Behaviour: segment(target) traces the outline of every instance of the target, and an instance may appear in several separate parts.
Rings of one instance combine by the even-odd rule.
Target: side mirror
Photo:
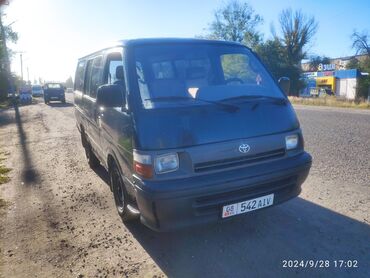
[[[280,78],[279,78],[278,82],[280,87],[286,95],[288,95],[290,90],[290,79],[287,77],[282,77]]]
[[[98,88],[97,93],[97,97],[96,101],[98,105],[106,107],[121,107],[125,105],[124,91],[122,86],[114,84],[110,84],[112,85],[103,85]]]

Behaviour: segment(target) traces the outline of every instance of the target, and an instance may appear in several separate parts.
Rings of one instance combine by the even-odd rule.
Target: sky
[[[70,76],[74,77],[74,73],[78,58],[101,48],[112,42],[122,39],[153,37],[192,37],[206,34],[209,23],[213,20],[215,10],[227,3],[227,0],[103,0],[11,0],[9,5],[5,9],[4,24],[11,24],[14,31],[18,32],[19,39],[16,45],[9,45],[15,52],[12,61],[12,70],[20,75],[21,71],[20,60],[20,55],[22,51],[23,63],[23,76],[27,81],[27,71],[31,81],[41,79],[47,81],[64,81]],[[370,30],[370,0],[283,0],[277,1],[269,0],[249,0],[248,2],[263,19],[263,23],[257,28],[263,35],[264,39],[270,38],[272,24],[279,31],[278,18],[279,12],[284,8],[301,9],[305,14],[314,16],[319,25],[317,34],[307,50],[310,55],[325,55],[333,58],[353,55],[354,51],[351,47],[350,36],[354,30]]]

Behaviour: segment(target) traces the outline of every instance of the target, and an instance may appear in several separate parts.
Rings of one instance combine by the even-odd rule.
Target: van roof
[[[139,38],[141,39],[121,40],[118,43],[125,46],[132,45],[152,44],[156,44],[179,43],[208,43],[225,44],[242,45],[240,44],[235,42],[227,41],[215,40],[196,38]]]
[[[78,59],[83,59],[103,50],[115,47],[123,46],[125,47],[141,45],[158,44],[184,43],[189,44],[217,44],[241,46],[245,46],[243,44],[235,42],[230,41],[212,40],[208,39],[192,38],[139,38],[141,39],[120,40],[113,43],[108,46],[98,50],[97,51],[84,56]]]

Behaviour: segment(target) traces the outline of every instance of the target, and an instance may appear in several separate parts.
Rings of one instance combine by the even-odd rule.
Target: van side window
[[[84,74],[86,61],[80,61],[77,66],[76,73],[75,77],[74,90],[83,91],[84,85]]]
[[[84,94],[85,94],[89,95],[90,89],[90,84],[91,74],[92,64],[93,60],[92,59],[87,61],[86,70],[86,72],[84,82]]]
[[[124,86],[124,75],[122,57],[121,53],[117,52],[112,52],[114,53],[110,53],[107,57],[106,64],[106,70],[104,78],[104,84],[118,84]]]
[[[102,80],[103,70],[103,61],[102,56],[97,56],[99,57],[94,58],[91,69],[91,74],[89,91],[89,95],[94,98],[96,98],[97,92],[98,87],[102,85],[103,84]]]

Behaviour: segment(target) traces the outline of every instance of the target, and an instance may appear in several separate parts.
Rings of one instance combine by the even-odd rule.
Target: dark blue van
[[[52,101],[56,101],[54,100],[61,101],[62,103],[66,103],[65,94],[65,87],[60,83],[46,83],[43,88],[44,94],[44,100],[45,104],[51,103],[49,102]]]
[[[75,79],[75,116],[90,167],[97,167],[100,163],[109,172],[111,188],[119,215],[125,222],[140,217],[141,222],[154,230],[165,231],[197,224],[222,220],[230,217],[279,204],[298,195],[311,167],[311,156],[304,151],[304,143],[299,123],[291,104],[280,87],[287,86],[287,79],[283,78],[279,87],[256,55],[245,46],[232,42],[191,39],[139,39],[123,41],[79,59]]]

